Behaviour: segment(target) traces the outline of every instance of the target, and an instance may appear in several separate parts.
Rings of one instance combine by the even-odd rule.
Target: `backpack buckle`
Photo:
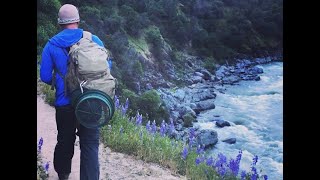
[[[87,80],[83,81],[80,83],[81,94],[82,92],[83,94],[83,87],[87,82]]]

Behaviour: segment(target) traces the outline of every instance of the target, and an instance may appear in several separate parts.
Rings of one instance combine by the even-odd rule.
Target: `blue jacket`
[[[43,82],[47,84],[51,85],[52,81],[54,65],[54,63],[56,67],[65,77],[67,70],[67,65],[68,57],[66,48],[74,44],[80,40],[83,34],[83,29],[64,29],[59,33],[54,36],[48,41],[43,50],[42,55],[42,59],[40,69],[40,77]],[[56,75],[56,82],[55,87],[56,91],[55,96],[55,106],[61,106],[70,104],[70,97],[65,96],[64,89],[64,81],[57,72]],[[93,35],[92,40],[101,46],[104,46],[103,43],[97,36]]]

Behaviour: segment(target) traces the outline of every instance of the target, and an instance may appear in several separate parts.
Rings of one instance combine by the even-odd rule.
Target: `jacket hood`
[[[83,29],[64,29],[64,30],[57,34],[49,40],[50,43],[54,45],[62,48],[66,48],[69,47],[74,44],[80,40],[83,34]]]

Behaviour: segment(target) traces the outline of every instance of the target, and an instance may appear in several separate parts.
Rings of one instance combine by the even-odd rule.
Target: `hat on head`
[[[80,20],[78,9],[73,5],[69,4],[64,4],[59,10],[58,17],[58,24],[68,24],[76,22],[79,22]]]

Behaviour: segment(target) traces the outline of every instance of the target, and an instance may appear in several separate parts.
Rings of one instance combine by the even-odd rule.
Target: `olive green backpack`
[[[67,72],[65,77],[56,69],[55,71],[63,78],[65,85],[65,93],[71,97],[71,105],[74,107],[77,118],[81,124],[89,128],[93,128],[101,126],[107,123],[112,117],[115,109],[113,100],[115,95],[116,83],[116,79],[111,75],[108,60],[110,55],[108,50],[105,48],[92,41],[92,33],[83,30],[83,37],[76,43],[70,47]]]

